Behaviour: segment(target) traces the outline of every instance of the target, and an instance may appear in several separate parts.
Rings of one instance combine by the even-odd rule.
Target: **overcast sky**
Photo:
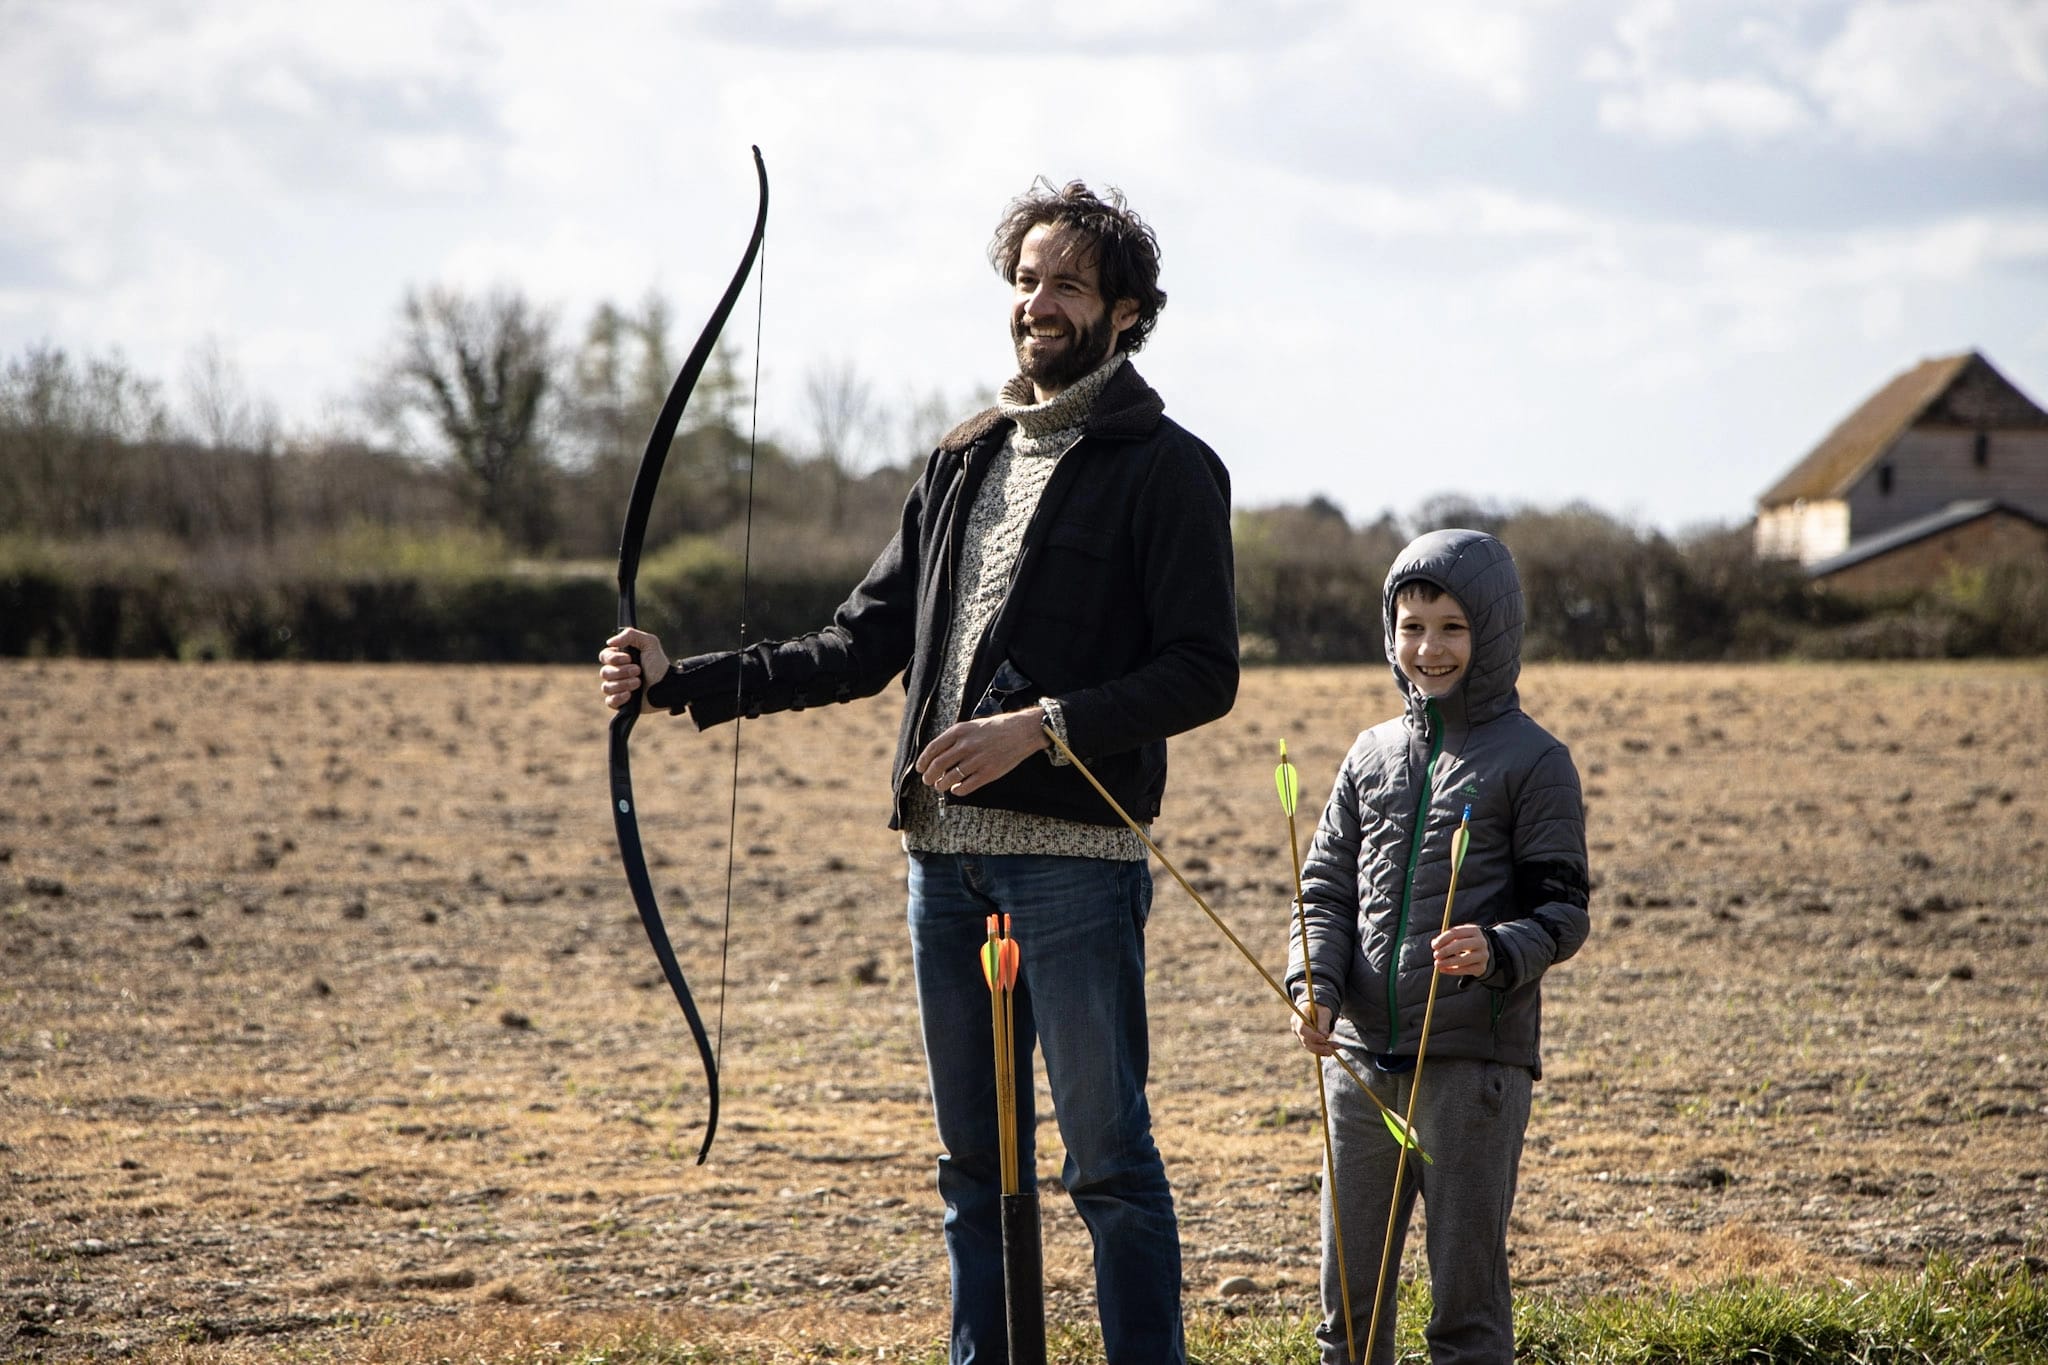
[[[754,209],[749,143],[762,146],[772,180],[761,394],[763,432],[800,442],[804,375],[851,362],[890,400],[939,391],[959,402],[1008,376],[1004,292],[982,254],[1000,206],[1038,175],[1120,185],[1160,233],[1169,305],[1139,368],[1232,468],[1241,505],[1331,496],[1357,521],[1446,492],[1551,507],[1574,499],[1667,531],[1746,518],[1759,494],[1857,402],[1917,359],[1975,347],[2036,399],[2048,399],[2048,0],[1349,0],[1038,0],[734,0],[730,3],[356,0],[347,5],[253,5],[222,0],[0,0],[0,361],[46,341],[86,355],[117,349],[177,402],[194,351],[212,341],[298,431],[337,421],[390,341],[407,287],[514,288],[553,308],[571,338],[597,303],[666,294],[686,345],[735,264]],[[752,342],[752,294],[728,332]]]

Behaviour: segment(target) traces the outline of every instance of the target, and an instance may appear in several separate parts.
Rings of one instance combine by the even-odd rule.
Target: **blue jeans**
[[[1061,1179],[1093,1239],[1097,1305],[1109,1365],[1177,1365],[1184,1360],[1180,1251],[1172,1194],[1153,1137],[1145,1091],[1148,1067],[1143,931],[1151,904],[1151,877],[1146,863],[1030,855],[948,855],[911,853],[909,863],[909,922],[925,1052],[943,1156],[937,1161],[952,1289],[952,1365],[1007,1362],[1000,1224],[1000,1182],[989,992],[977,961],[989,913],[1007,913],[1022,957],[1015,999],[1020,1177],[1029,1189],[1034,1181],[1033,1040],[1042,1048],[1056,1118],[1067,1153]]]

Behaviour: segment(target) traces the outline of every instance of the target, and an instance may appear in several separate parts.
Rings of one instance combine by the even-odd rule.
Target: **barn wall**
[[[1858,479],[1847,495],[1851,540],[1860,540],[1941,510],[1956,501],[1995,498],[2048,519],[2048,431],[1991,431],[1985,464],[1979,466],[1974,458],[1976,431],[1963,428],[1923,426],[1910,429]],[[1883,492],[1883,470],[1891,469],[1890,492]]]
[[[1826,576],[1817,582],[1831,591],[1860,596],[1918,591],[1938,583],[1952,570],[1989,567],[1992,563],[2034,560],[2048,574],[2048,529],[2013,515],[1999,511]]]

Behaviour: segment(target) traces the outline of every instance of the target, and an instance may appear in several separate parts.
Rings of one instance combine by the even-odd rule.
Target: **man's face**
[[[1427,604],[1410,595],[1396,598],[1396,659],[1403,673],[1426,698],[1445,698],[1462,682],[1471,656],[1471,629],[1456,599],[1445,593]]]
[[[1091,244],[1071,230],[1041,223],[1028,232],[1022,244],[1014,280],[1010,325],[1020,371],[1032,382],[1038,401],[1044,401],[1098,367],[1110,355],[1120,334],[1135,322],[1138,310],[1135,300],[1117,300],[1113,307],[1101,297],[1098,263]]]

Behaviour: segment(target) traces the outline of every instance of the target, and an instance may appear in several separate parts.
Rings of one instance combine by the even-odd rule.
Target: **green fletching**
[[[1382,1109],[1383,1121],[1396,1142],[1409,1148],[1426,1163],[1434,1165],[1433,1160],[1423,1149],[1407,1124],[1390,1110]]]
[[[984,944],[978,954],[985,979],[992,991],[996,990],[1001,977],[1000,964],[1000,949],[998,941],[991,941]]]
[[[1452,867],[1454,875],[1462,866],[1469,843],[1469,826],[1461,823],[1453,838],[1451,854]]]
[[[1410,1127],[1398,1116],[1390,1110],[1382,1109],[1382,1116],[1386,1126],[1396,1142],[1410,1149],[1424,1162],[1433,1165],[1433,1160],[1421,1146]]]
[[[1299,774],[1287,757],[1285,740],[1280,743],[1280,762],[1275,771],[1275,782],[1281,804],[1285,813],[1291,817],[1296,812],[1299,794]]]

